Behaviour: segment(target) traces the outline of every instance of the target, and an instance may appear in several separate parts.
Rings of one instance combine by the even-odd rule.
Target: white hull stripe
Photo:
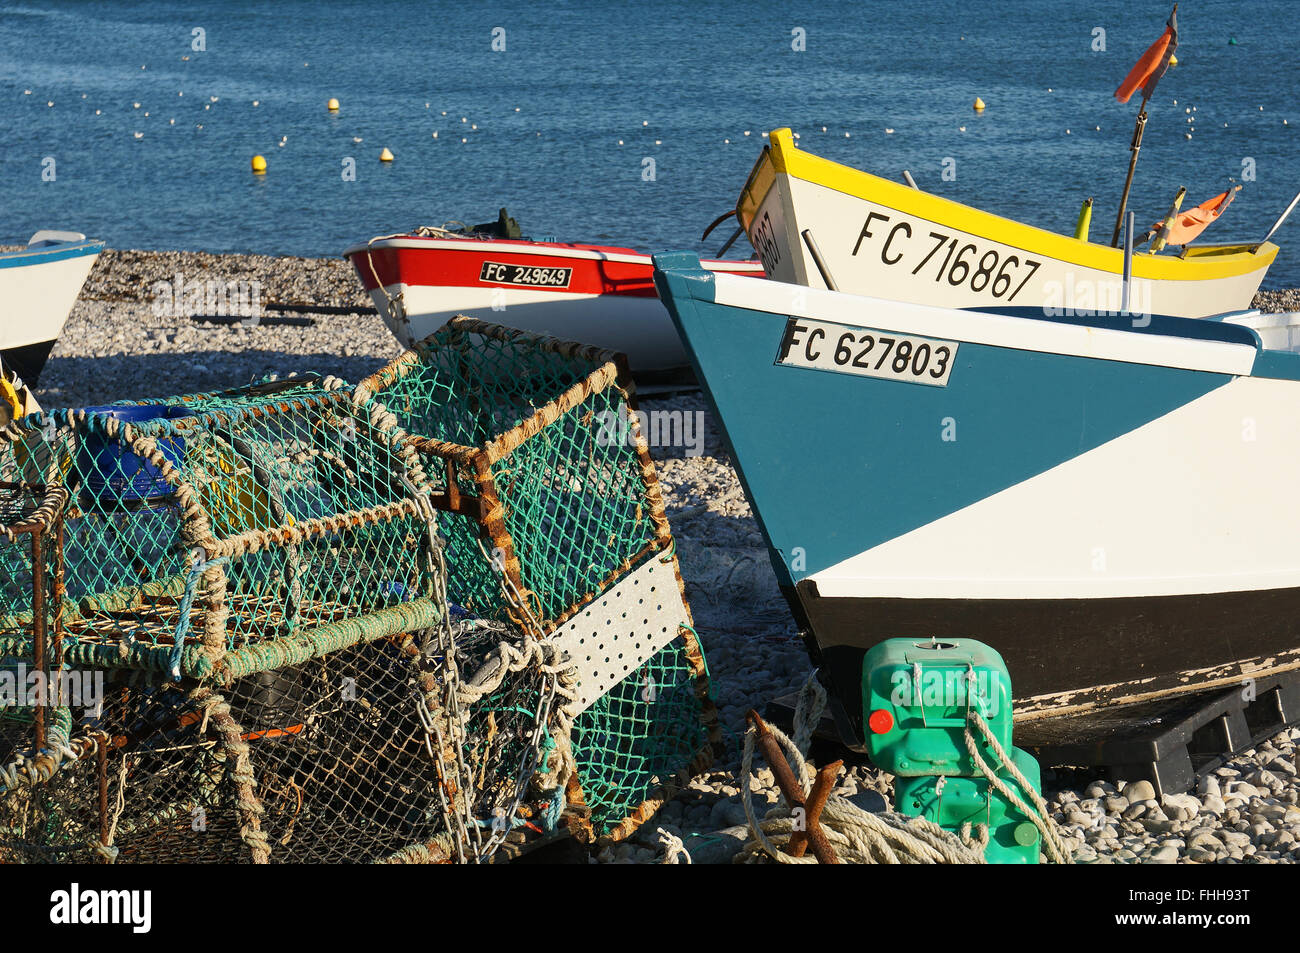
[[[1145,334],[968,311],[822,291],[774,281],[759,282],[720,273],[715,276],[715,303],[747,309],[812,318],[819,320],[1012,349],[1238,375],[1250,374],[1258,348],[1249,345]]]
[[[1158,596],[1300,587],[1300,436],[1293,425],[1300,407],[1300,394],[1294,382],[1242,377],[1140,427],[1049,470],[812,575],[820,596],[982,599],[1014,598],[1041,599]]]

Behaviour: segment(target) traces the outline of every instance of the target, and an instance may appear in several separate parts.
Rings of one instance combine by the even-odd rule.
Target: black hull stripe
[[[6,368],[13,370],[29,387],[35,387],[55,343],[54,339],[0,350],[0,359]]]
[[[891,637],[966,637],[980,640],[999,650],[1007,664],[1019,710],[1026,715],[1132,701],[1140,697],[1186,692],[1300,666],[1300,588],[1166,596],[1083,599],[962,599],[822,598],[806,579],[795,588],[796,614],[813,635],[817,655],[834,694],[853,723],[861,729],[860,690],[862,657],[869,647]]]

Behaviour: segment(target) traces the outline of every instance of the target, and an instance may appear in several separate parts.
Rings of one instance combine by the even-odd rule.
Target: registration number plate
[[[481,267],[480,281],[498,284],[505,284],[534,287],[567,288],[571,282],[572,268],[530,266],[484,261]]]
[[[958,343],[854,326],[790,317],[787,323],[775,361],[777,365],[820,370],[936,386],[946,388],[958,349]]]

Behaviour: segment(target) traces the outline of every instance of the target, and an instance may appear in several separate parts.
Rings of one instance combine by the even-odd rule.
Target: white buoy
[[[895,130],[894,129],[890,127],[886,127],[884,131],[887,134],[893,134]]]
[[[751,131],[746,129],[743,133],[743,135],[747,137],[751,135]]]
[[[959,131],[961,132],[965,132],[966,130],[966,126],[962,125],[964,126],[959,126]]]
[[[137,131],[133,133],[135,139],[139,140],[143,138],[143,132]]]
[[[438,133],[439,132],[435,131],[431,134],[433,139],[437,139],[438,137]]]
[[[134,102],[133,104],[133,108],[135,109],[139,109],[142,105],[138,102]]]
[[[253,100],[252,102],[252,106],[257,108],[260,104],[260,100]]]

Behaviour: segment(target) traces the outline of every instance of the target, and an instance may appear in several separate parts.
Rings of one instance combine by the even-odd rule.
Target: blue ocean
[[[0,242],[20,242],[41,227],[76,228],[118,247],[331,256],[355,241],[420,225],[494,220],[503,205],[532,236],[714,253],[731,228],[699,241],[704,225],[731,207],[769,129],[789,124],[809,151],[886,176],[910,170],[921,187],[997,213],[1071,233],[1081,200],[1095,197],[1093,240],[1109,240],[1127,165],[1137,99],[1121,106],[1111,94],[1141,53],[1162,33],[1170,2],[863,2],[819,4],[662,2],[613,3],[247,2],[187,5],[139,2],[8,4],[0,17]],[[1245,187],[1204,241],[1258,240],[1300,186],[1300,73],[1293,64],[1293,3],[1187,0],[1180,8],[1178,61],[1154,96],[1131,203],[1143,224],[1160,218],[1181,185],[1193,205],[1239,182]],[[1282,249],[1265,287],[1300,287],[1300,214],[1278,234]],[[254,154],[266,156],[267,175],[250,174]],[[732,254],[751,253],[743,238]]]

